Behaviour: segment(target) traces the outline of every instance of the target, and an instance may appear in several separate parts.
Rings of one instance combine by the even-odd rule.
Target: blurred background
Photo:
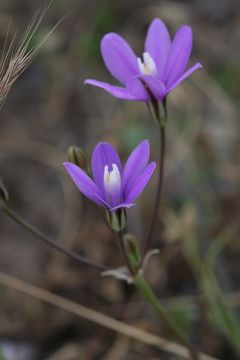
[[[214,262],[214,270],[222,292],[232,294],[229,304],[240,327],[240,315],[237,310],[240,303],[239,286],[240,264],[239,220],[240,202],[240,124],[239,120],[240,72],[240,8],[238,0],[197,0],[175,1],[133,0],[129,1],[91,0],[54,0],[32,40],[33,45],[46,35],[57,22],[64,17],[61,23],[43,45],[37,58],[18,80],[10,93],[0,114],[0,176],[9,190],[11,207],[54,239],[77,252],[111,267],[116,267],[122,264],[114,237],[104,223],[98,211],[79,194],[62,167],[69,145],[77,144],[90,153],[97,142],[104,140],[112,143],[125,159],[130,151],[143,139],[150,138],[152,159],[158,158],[158,137],[155,124],[151,121],[145,104],[119,101],[100,89],[83,85],[85,78],[94,78],[105,81],[112,81],[102,61],[99,46],[100,38],[108,31],[118,32],[129,41],[138,55],[142,55],[145,33],[153,17],[159,17],[165,21],[172,35],[181,24],[192,25],[194,36],[194,47],[190,63],[200,61],[205,69],[196,72],[168,96],[169,120],[167,126],[167,143],[165,177],[161,212],[153,246],[161,249],[160,255],[154,257],[147,269],[147,276],[159,296],[191,338],[202,350],[220,359],[238,359],[222,329],[209,322],[202,305],[193,314],[188,305],[189,297],[198,293],[198,286],[185,255],[184,234],[191,233],[198,243],[201,256],[206,254],[210,245],[228,229],[227,244]],[[7,360],[64,360],[171,359],[176,358],[157,349],[121,336],[102,327],[12,289],[10,281],[8,286],[0,284],[0,347]],[[16,224],[4,214],[0,212],[0,271],[143,329],[166,337],[170,336],[150,308],[131,287],[112,278],[100,277],[97,271],[78,264],[51,249]],[[2,50],[11,18],[10,39],[17,30],[19,37],[24,32],[37,8],[47,4],[40,0],[0,0],[0,39]],[[149,228],[157,178],[156,173],[134,208],[129,210],[129,230],[142,242]]]

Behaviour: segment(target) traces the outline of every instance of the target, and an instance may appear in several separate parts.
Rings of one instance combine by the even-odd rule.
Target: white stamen
[[[154,61],[148,52],[144,52],[143,55],[143,60],[142,62],[141,58],[137,58],[139,69],[141,73],[141,74],[148,75],[156,75],[157,71],[157,69],[156,65]]]
[[[109,169],[108,165],[105,165],[104,170],[104,186],[106,193],[110,195],[110,196],[115,193],[120,193],[121,187],[121,176],[118,168],[116,164],[112,164],[112,171],[109,171]]]

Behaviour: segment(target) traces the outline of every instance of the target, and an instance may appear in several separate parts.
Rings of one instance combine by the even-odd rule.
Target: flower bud
[[[7,190],[0,177],[0,208],[1,210],[5,208],[9,202],[9,195]]]
[[[141,255],[139,245],[139,243],[136,237],[131,234],[125,234],[124,237],[124,245],[127,256],[130,263],[134,268],[139,268],[139,267],[141,264]]]
[[[122,208],[121,208],[116,211],[111,211],[107,210],[106,213],[107,219],[110,226],[114,231],[119,232],[123,230],[126,227],[127,223],[127,219],[126,210]]]
[[[89,162],[86,154],[83,149],[74,145],[70,146],[67,152],[67,157],[70,162],[76,165],[85,170],[89,168]]]

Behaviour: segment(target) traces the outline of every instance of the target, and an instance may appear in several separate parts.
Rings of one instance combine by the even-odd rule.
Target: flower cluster
[[[186,70],[192,48],[192,31],[190,27],[185,25],[180,27],[172,40],[163,21],[155,18],[150,25],[147,34],[142,59],[137,57],[126,41],[116,33],[109,33],[104,36],[101,42],[101,51],[106,66],[110,72],[123,86],[116,86],[95,80],[88,79],[84,82],[101,88],[118,98],[128,100],[137,100],[146,102],[163,101],[168,93],[172,90],[197,69],[202,67],[199,62]],[[134,201],[146,186],[156,166],[155,162],[148,163],[150,151],[148,141],[144,140],[132,151],[123,169],[117,151],[109,143],[99,143],[93,151],[91,164],[92,178],[87,175],[80,167],[70,162],[64,163],[65,167],[75,184],[84,195],[97,204],[107,209],[109,213],[114,214],[117,210],[131,207]]]

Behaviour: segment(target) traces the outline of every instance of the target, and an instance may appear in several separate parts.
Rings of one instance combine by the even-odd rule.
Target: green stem
[[[151,112],[151,110],[150,106],[148,106],[150,113],[150,115],[155,117],[155,119],[157,122],[159,130],[160,147],[159,150],[159,160],[158,179],[157,190],[153,213],[149,230],[144,246],[144,254],[149,250],[151,246],[152,240],[156,226],[159,215],[159,207],[160,207],[163,183],[164,171],[165,148],[165,129],[164,125],[166,121],[167,112],[166,107],[165,105],[164,107],[164,111],[165,113],[163,117],[160,116],[159,107],[155,105],[155,111]]]
[[[128,255],[126,251],[122,231],[116,233],[118,237],[119,246],[125,263],[133,280],[134,284],[139,290],[143,296],[153,307],[163,322],[166,326],[176,337],[184,346],[188,348],[192,359],[197,360],[199,359],[197,351],[195,349],[182,332],[171,317],[169,316],[167,312],[161,304],[158,299],[154,292],[145,279],[141,272],[137,270],[132,267],[129,261]]]
[[[136,286],[147,301],[148,303],[152,305],[158,315],[166,326],[172,333],[184,346],[188,348],[192,359],[196,360],[200,358],[199,357],[197,351],[194,347],[188,340],[182,332],[177,325],[169,315],[158,299],[154,292],[145,279],[143,275],[139,274],[134,278],[135,287]]]
[[[135,274],[135,272],[130,263],[128,257],[125,246],[123,236],[123,232],[121,231],[117,232],[116,232],[118,240],[119,247],[122,254],[123,259],[127,267],[130,274],[130,275],[134,276]]]
[[[103,271],[109,269],[105,266],[94,261],[77,254],[67,249],[63,246],[62,245],[57,243],[51,239],[45,234],[40,230],[22,218],[16,213],[7,206],[6,206],[1,210],[9,217],[21,226],[26,230],[31,233],[56,250],[79,262],[92,267],[98,270]]]
[[[165,132],[164,127],[159,127],[160,133],[160,153],[159,170],[158,177],[157,192],[154,207],[151,224],[144,248],[144,254],[149,250],[151,246],[152,240],[156,226],[159,215],[159,209],[161,201],[162,189],[163,182],[164,166],[164,162],[165,142]]]

